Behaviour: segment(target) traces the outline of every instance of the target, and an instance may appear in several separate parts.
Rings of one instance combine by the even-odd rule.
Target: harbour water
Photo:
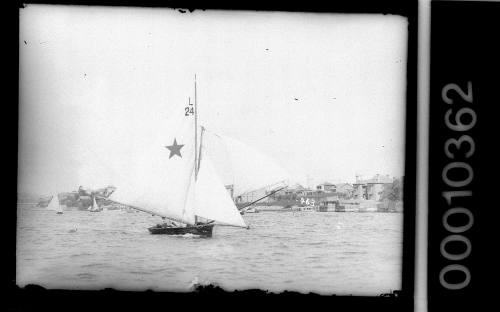
[[[178,236],[150,235],[146,228],[161,222],[160,218],[143,213],[120,210],[91,213],[84,211],[66,211],[61,216],[52,211],[27,205],[18,205],[17,246],[17,284],[22,287],[28,284],[35,284],[51,289],[98,289],[111,288],[122,290],[190,291],[195,283],[217,285],[229,291],[255,288],[276,292],[287,290],[308,293],[348,295],[377,295],[401,288],[403,213],[279,212],[248,213],[242,216],[251,229],[215,226],[212,238],[200,238],[192,235]]]

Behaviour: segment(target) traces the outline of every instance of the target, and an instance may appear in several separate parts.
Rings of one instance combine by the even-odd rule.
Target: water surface
[[[251,226],[249,230],[230,227],[214,226],[213,238],[201,238],[191,235],[179,236],[151,235],[146,229],[162,220],[141,212],[109,211],[94,213],[83,211],[65,211],[63,215],[57,215],[54,211],[18,204],[17,261],[17,284],[22,287],[28,284],[37,284],[50,289],[102,289],[108,287],[124,290],[189,291],[194,283],[213,283],[227,290],[257,288],[277,292],[288,290],[326,294],[376,295],[401,288],[402,242],[402,213],[368,213],[264,212],[244,215],[245,222]]]

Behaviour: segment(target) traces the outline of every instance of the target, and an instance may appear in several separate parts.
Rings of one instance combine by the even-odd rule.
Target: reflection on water
[[[257,288],[277,292],[288,290],[326,294],[376,295],[401,288],[402,242],[402,213],[295,213],[264,212],[243,215],[251,230],[228,227],[215,226],[212,238],[201,238],[191,235],[178,236],[150,235],[146,228],[160,222],[159,218],[142,213],[133,213],[119,210],[94,213],[83,211],[67,211],[62,215],[56,215],[53,211],[27,206],[18,206],[17,269],[17,285],[37,284],[47,288],[74,289],[102,289],[108,287],[123,290],[155,290],[188,291],[194,283],[213,283],[227,290]]]

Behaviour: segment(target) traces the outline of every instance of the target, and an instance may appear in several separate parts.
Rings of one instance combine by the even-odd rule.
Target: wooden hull
[[[214,224],[204,224],[200,225],[183,227],[173,227],[159,226],[157,225],[149,228],[150,233],[153,234],[174,235],[178,235],[191,234],[200,236],[205,237],[211,237]]]

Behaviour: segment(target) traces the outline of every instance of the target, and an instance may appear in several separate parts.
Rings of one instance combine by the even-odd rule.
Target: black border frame
[[[325,13],[376,13],[401,15],[408,19],[407,85],[406,96],[406,116],[405,153],[403,245],[402,288],[400,293],[379,297],[335,296],[304,295],[287,292],[277,295],[253,290],[229,293],[213,287],[206,287],[194,293],[186,294],[180,293],[124,292],[106,289],[102,291],[76,291],[46,290],[38,286],[27,286],[23,290],[15,285],[15,263],[16,245],[15,236],[8,241],[8,248],[13,256],[8,257],[11,270],[7,272],[8,279],[7,288],[12,308],[23,310],[38,310],[42,308],[59,309],[96,309],[98,305],[104,308],[137,309],[144,310],[151,305],[161,308],[171,307],[180,301],[185,306],[193,307],[197,305],[204,307],[219,306],[222,300],[229,300],[251,305],[267,303],[274,303],[287,308],[292,307],[309,306],[313,303],[320,303],[332,308],[344,307],[350,310],[366,309],[390,311],[413,311],[415,248],[416,194],[417,91],[418,1],[354,1],[324,4],[308,3],[297,3],[277,4],[252,2],[242,3],[221,3],[201,4],[189,2],[135,1],[85,1],[73,0],[69,1],[29,1],[34,4],[58,4],[157,7],[197,9],[249,10],[256,11],[320,12]],[[20,0],[12,11],[16,26],[8,28],[15,32],[9,42],[14,46],[19,47],[19,25],[18,10],[24,6]],[[18,101],[18,67],[13,65],[11,77],[16,86],[11,86],[12,98]],[[11,235],[16,232],[16,221],[6,228]],[[16,220],[16,210],[9,211],[8,220]],[[12,111],[18,121],[18,113],[16,105]],[[17,180],[17,168],[12,170],[12,176]],[[17,48],[12,59],[19,61]],[[17,137],[12,143],[17,147]]]

